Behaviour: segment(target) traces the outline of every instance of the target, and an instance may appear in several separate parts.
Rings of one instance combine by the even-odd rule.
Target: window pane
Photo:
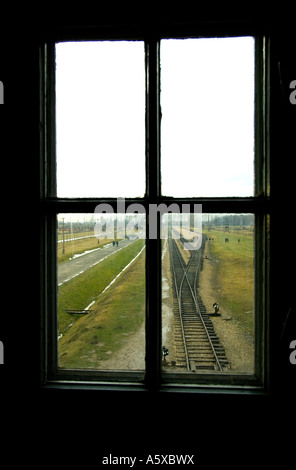
[[[161,40],[161,106],[162,112],[161,141],[162,194],[178,197],[211,196],[253,196],[254,190],[254,39],[249,36],[239,38],[219,38],[172,40]]]
[[[180,214],[173,214],[168,222],[168,236],[163,238],[162,273],[162,344],[168,351],[167,356],[163,357],[163,368],[165,372],[219,372],[225,374],[254,373],[254,216],[250,214],[202,214],[202,227],[193,226],[192,221],[180,224]]]
[[[57,43],[56,48],[56,130],[57,152],[57,196],[62,197],[134,197],[143,196],[145,192],[145,77],[144,42],[103,42],[91,42]]]
[[[145,242],[143,234],[145,227],[145,218],[137,215],[111,214],[58,214],[57,252],[58,256],[58,367],[69,369],[120,370],[145,370]]]

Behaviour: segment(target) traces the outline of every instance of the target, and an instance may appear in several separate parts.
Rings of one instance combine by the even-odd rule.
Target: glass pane
[[[161,108],[162,112],[161,133],[161,150],[162,194],[177,197],[210,196],[252,196],[254,190],[254,39],[250,37],[220,38],[173,40],[161,40]]]
[[[57,196],[62,197],[134,197],[143,196],[145,191],[145,77],[144,42],[103,42],[76,42],[57,43],[56,48],[56,125],[57,157]]]
[[[58,214],[57,252],[58,256],[58,367],[68,369],[121,370],[144,370],[145,366],[145,240],[142,234],[145,227],[145,216],[105,213],[107,214]]]
[[[250,374],[254,373],[254,216],[250,214],[201,214],[201,226],[186,222],[180,223],[180,214],[173,214],[168,222],[167,236],[163,237],[162,268],[162,319],[163,371],[168,372],[202,372],[230,374],[246,373]]]

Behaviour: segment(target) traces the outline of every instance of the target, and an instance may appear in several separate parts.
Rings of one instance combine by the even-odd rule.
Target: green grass
[[[107,291],[100,297],[92,307],[92,312],[76,321],[59,341],[59,367],[68,368],[96,369],[100,368],[100,363],[120,348],[128,336],[139,329],[145,318],[145,250],[141,254]],[[143,244],[143,240],[131,244],[130,259],[135,256]],[[128,257],[124,256],[125,260],[117,260],[116,275],[120,270],[119,266],[123,267],[129,262]],[[104,267],[104,273],[109,272],[108,266]],[[85,282],[84,287],[89,283]]]
[[[236,233],[223,232],[211,230],[208,236],[214,237],[214,242],[209,242],[210,251],[210,255],[216,261],[215,265],[215,272],[213,282],[217,290],[217,298],[215,299],[220,305],[225,307],[237,322],[242,325],[246,332],[252,334],[254,326],[254,255],[253,234]],[[229,238],[229,242],[225,244],[225,238]]]
[[[61,263],[67,261],[71,258],[76,254],[82,253],[88,250],[96,249],[97,248],[102,247],[106,244],[113,242],[111,239],[102,239],[99,244],[97,237],[92,237],[88,238],[77,239],[70,241],[65,240],[64,247],[65,252],[63,254],[63,243],[61,242],[57,244],[57,249],[58,263]]]
[[[76,309],[85,309],[92,301],[97,299],[99,295],[109,284],[115,277],[136,255],[144,244],[144,240],[138,240],[105,260],[76,277],[60,286],[58,290],[58,329],[59,335],[66,332],[70,324],[77,321],[80,316],[68,314],[65,310]]]

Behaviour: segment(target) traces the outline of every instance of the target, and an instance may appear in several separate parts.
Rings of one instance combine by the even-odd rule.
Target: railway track
[[[175,240],[170,237],[169,244],[171,263],[176,297],[175,326],[176,365],[180,367],[185,367],[189,371],[193,372],[197,370],[213,370],[222,371],[227,369],[228,363],[224,348],[214,330],[213,324],[198,293],[198,277],[202,261],[202,255],[205,241],[203,240],[201,249],[197,250],[192,250],[190,258],[186,265]]]

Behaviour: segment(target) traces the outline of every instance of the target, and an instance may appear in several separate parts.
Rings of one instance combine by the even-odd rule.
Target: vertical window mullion
[[[48,295],[47,329],[48,335],[47,353],[49,362],[48,365],[48,371],[50,376],[56,376],[58,360],[58,347],[57,340],[58,342],[57,333],[58,329],[57,304],[57,255],[56,251],[57,243],[57,236],[56,213],[47,214],[47,228],[49,236],[48,240],[47,267],[48,283],[47,281]]]
[[[160,382],[161,360],[161,250],[160,229],[159,218],[157,221],[158,226],[156,239],[150,239],[149,234],[149,224],[152,222],[149,216],[149,212],[150,204],[158,202],[160,195],[160,130],[159,126],[160,112],[159,104],[160,96],[160,88],[159,41],[155,39],[146,41],[146,192],[148,204],[147,207],[148,212],[146,219],[146,246],[147,252],[146,257],[147,261],[146,266],[146,366],[146,382],[148,387],[153,389],[158,388]]]
[[[268,262],[268,255],[267,230],[268,232],[267,221],[268,215],[256,213],[255,216],[255,257],[254,261],[255,267],[255,346],[255,374],[267,387],[266,376],[266,372],[268,368],[267,321],[266,315],[267,305],[268,280],[266,275]]]
[[[160,42],[156,40],[151,40],[146,42],[146,193],[150,201],[154,200],[160,197],[161,193],[160,168],[160,126],[159,122],[160,112],[160,56],[159,52],[160,46]]]
[[[58,329],[57,325],[58,321],[57,312],[57,298],[58,294],[57,287],[57,230],[56,224],[57,222],[56,213],[48,213],[47,216],[48,231],[49,235],[48,244],[50,256],[47,261],[48,265],[48,272],[51,296],[49,299],[48,337],[49,337],[48,351],[49,365],[48,369],[51,375],[55,375],[57,371],[58,357],[57,333]],[[46,107],[47,111],[47,127],[48,131],[47,154],[48,175],[47,188],[47,197],[56,197],[57,193],[56,174],[56,79],[55,75],[56,71],[55,43],[49,43],[47,47],[47,62],[49,83],[47,89]]]
[[[57,306],[56,259],[56,216],[47,209],[45,203],[41,219],[41,226],[40,230],[41,240],[41,272],[43,276],[41,287],[42,308],[41,327],[43,332],[43,336],[41,342],[41,379],[42,383],[55,375],[57,367]],[[40,193],[41,201],[46,202],[47,198],[56,197],[56,159],[55,136],[55,44],[50,42],[45,44],[40,51],[40,75],[41,79],[40,84],[40,118],[41,146],[40,150],[41,156],[41,164],[40,169],[41,183]]]
[[[46,197],[56,197],[56,145],[55,98],[55,43],[47,43],[45,49],[45,81],[46,79],[45,88],[45,124],[46,128],[45,155],[45,174],[46,180],[45,185]]]
[[[254,76],[255,84],[255,114],[254,118],[255,136],[255,160],[254,164],[255,186],[254,196],[261,196],[266,195],[267,187],[266,163],[265,146],[265,113],[265,66],[266,66],[265,62],[264,39],[256,37],[255,42],[255,78]]]
[[[269,235],[268,218],[268,211],[266,207],[263,214],[255,213],[255,284],[255,374],[262,382],[268,387],[268,318],[266,314],[268,310],[268,298],[269,284],[267,267],[269,262],[269,246],[268,239]],[[255,133],[255,162],[254,166],[255,174],[255,197],[266,197],[270,196],[268,157],[268,114],[267,110],[268,102],[268,68],[268,64],[266,60],[268,51],[266,50],[267,44],[264,37],[256,37],[255,46],[255,115],[254,119]]]

